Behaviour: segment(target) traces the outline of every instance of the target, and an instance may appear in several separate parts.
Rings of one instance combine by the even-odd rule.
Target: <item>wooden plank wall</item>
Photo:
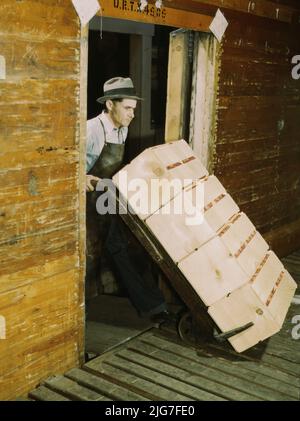
[[[48,376],[78,365],[82,357],[83,314],[82,271],[82,261],[79,257],[79,148],[80,28],[78,19],[71,2],[62,0],[28,0],[24,1],[0,0],[0,54],[6,58],[6,80],[0,80],[0,225],[0,315],[4,317],[6,324],[6,339],[0,339],[0,400],[13,399],[31,389]]]
[[[267,239],[279,254],[284,255],[299,247],[300,219],[300,143],[299,139],[300,125],[300,81],[293,80],[291,73],[292,69],[291,58],[300,52],[299,25],[293,25],[250,16],[238,16],[225,11],[229,24],[223,44],[220,75],[217,137],[214,159],[214,172],[260,231],[266,234]],[[289,227],[292,223],[299,234],[290,242],[288,229],[282,231],[281,226]],[[282,235],[287,235],[283,240]]]

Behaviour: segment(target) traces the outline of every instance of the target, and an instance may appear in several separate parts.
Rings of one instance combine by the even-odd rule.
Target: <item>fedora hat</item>
[[[103,90],[105,95],[97,99],[98,102],[103,103],[107,100],[112,99],[126,98],[130,99],[143,100],[142,98],[138,97],[135,91],[132,80],[128,76],[128,78],[119,77],[115,77],[110,79],[104,83]]]

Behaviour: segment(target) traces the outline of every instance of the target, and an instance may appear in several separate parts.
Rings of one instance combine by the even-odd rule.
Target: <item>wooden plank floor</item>
[[[88,356],[96,356],[101,354],[121,343],[125,342],[151,328],[154,325],[149,320],[140,318],[128,298],[124,297],[111,296],[107,295],[100,295],[88,301],[87,306],[86,329],[86,333],[85,349]]]
[[[290,308],[283,327],[279,333],[242,354],[237,354],[229,344],[219,344],[215,342],[195,347],[185,345],[178,337],[175,330],[170,326],[163,329],[152,329],[116,347],[87,363],[80,369],[74,368],[63,375],[51,377],[28,395],[31,400],[64,400],[129,401],[150,400],[187,401],[191,400],[208,401],[226,400],[243,401],[300,401],[300,339],[293,339],[292,331],[295,326],[292,321],[295,315],[300,315],[299,286],[296,295]],[[296,281],[300,284],[300,251],[283,259],[283,263],[291,273]]]

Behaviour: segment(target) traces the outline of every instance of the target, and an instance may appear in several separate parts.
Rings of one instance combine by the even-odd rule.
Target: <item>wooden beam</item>
[[[204,15],[184,10],[178,10],[174,8],[164,7],[161,9],[157,9],[153,3],[149,2],[149,4],[143,12],[139,12],[139,1],[135,0],[101,0],[102,12],[103,17],[108,17],[131,20],[140,22],[177,27],[182,27],[194,30],[209,32],[209,27],[212,20],[211,16]],[[101,15],[100,10],[97,15]]]
[[[78,110],[79,112],[79,134],[77,130],[76,136],[79,142],[79,168],[78,172],[79,208],[79,225],[78,232],[79,254],[79,275],[78,298],[78,356],[79,364],[82,364],[84,360],[84,330],[85,316],[84,303],[85,297],[84,292],[86,265],[86,131],[87,109],[87,74],[88,52],[88,26],[81,29],[80,60],[80,105]]]
[[[299,16],[300,11],[292,7],[266,0],[181,0],[180,3],[175,0],[164,0],[164,6],[161,11],[155,7],[155,0],[149,0],[149,6],[142,12],[138,11],[138,0],[101,0],[103,16],[123,19],[127,19],[135,21],[180,27],[202,31],[209,32],[209,26],[212,19],[210,13],[204,14],[199,13],[194,9],[198,7],[203,8],[211,6],[217,8],[232,10],[281,22],[291,23],[294,16]]]
[[[216,102],[218,83],[218,78],[220,65],[219,60],[219,45],[215,37],[210,34],[205,34],[197,33],[195,39],[195,58],[193,72],[193,85],[191,101],[191,110],[189,138],[189,142],[193,149],[195,154],[209,171],[213,172],[212,163],[212,158],[214,154],[216,139]]]
[[[154,36],[155,28],[153,24],[147,24],[139,22],[125,20],[123,19],[118,19],[106,17],[102,18],[100,16],[94,16],[94,18],[90,21],[89,26],[89,30],[93,30],[98,31],[100,30],[102,24],[102,30],[106,32],[111,32],[134,35]],[[101,19],[103,20],[101,24]]]
[[[165,141],[169,142],[180,139],[185,137],[186,119],[186,110],[187,104],[186,97],[188,89],[188,84],[190,83],[189,70],[190,67],[188,59],[188,42],[189,35],[188,31],[175,31],[170,34],[169,54],[168,73],[167,100],[165,131]]]
[[[192,3],[199,4],[199,6],[204,5],[214,6],[218,7],[222,9],[226,9],[238,11],[249,14],[267,18],[283,22],[291,23],[294,14],[299,14],[299,10],[285,5],[276,3],[266,0],[192,0]],[[164,0],[164,4],[172,7],[172,0]],[[182,3],[185,4],[184,0]]]
[[[145,35],[132,35],[130,38],[130,74],[134,81],[135,86],[138,93],[144,100],[139,102],[136,111],[136,116],[130,128],[130,138],[135,140],[137,144],[137,149],[142,146],[143,149],[153,145],[154,132],[151,128],[151,71],[152,49],[152,36]]]

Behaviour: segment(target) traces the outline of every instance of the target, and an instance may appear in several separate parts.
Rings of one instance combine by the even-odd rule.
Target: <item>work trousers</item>
[[[110,215],[110,226],[104,247],[108,255],[112,260],[118,276],[118,278],[128,293],[131,302],[141,316],[150,316],[166,310],[166,304],[162,293],[156,284],[152,275],[149,265],[145,268],[138,268],[138,259],[134,260],[130,255],[128,234],[119,215]]]

